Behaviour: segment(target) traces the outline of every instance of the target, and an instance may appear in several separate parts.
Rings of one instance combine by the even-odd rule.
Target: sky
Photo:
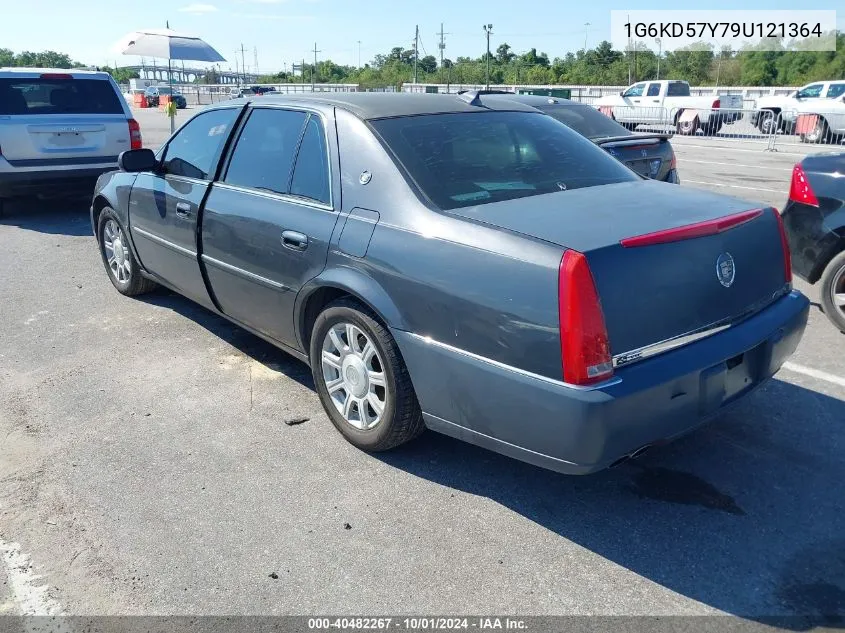
[[[492,24],[491,49],[506,41],[518,54],[534,47],[553,58],[583,48],[586,37],[588,48],[610,37],[610,10],[675,9],[678,2],[629,0],[627,4],[611,0],[538,0],[522,3],[511,0],[423,0],[416,2],[389,0],[137,0],[119,3],[112,0],[0,0],[0,47],[30,51],[52,50],[69,54],[74,60],[93,65],[136,64],[138,58],[121,56],[113,50],[116,42],[129,32],[141,28],[162,28],[168,20],[172,29],[203,37],[227,59],[220,67],[234,67],[235,51],[243,44],[247,71],[255,72],[256,50],[259,73],[274,72],[303,59],[313,60],[315,43],[319,60],[330,59],[339,64],[358,65],[359,53],[363,63],[395,46],[411,48],[416,24],[420,30],[420,54],[438,55],[439,29],[444,23],[446,57],[481,56],[486,47],[483,24]],[[743,9],[795,9],[795,0],[743,0]],[[736,0],[709,0],[706,9],[736,9]],[[837,0],[814,0],[806,9],[837,9]],[[845,31],[845,9],[837,17],[837,28]]]

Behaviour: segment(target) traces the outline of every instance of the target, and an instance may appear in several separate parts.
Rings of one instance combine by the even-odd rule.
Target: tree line
[[[607,40],[590,49],[567,53],[562,57],[552,57],[534,48],[518,55],[508,43],[501,43],[490,56],[445,58],[440,62],[434,55],[418,56],[413,49],[395,47],[359,68],[326,60],[313,64],[304,64],[297,73],[285,72],[263,75],[257,79],[259,83],[345,83],[357,84],[365,88],[397,87],[416,78],[419,83],[484,84],[489,70],[490,84],[536,84],[626,85],[641,80],[660,79],[683,79],[694,85],[722,85],[796,86],[823,79],[845,79],[845,34],[837,33],[837,51],[714,51],[713,46],[701,45],[685,50],[668,51],[659,56],[642,45],[626,51],[615,50]],[[64,54],[52,51],[16,53],[0,47],[0,66],[75,68],[84,66]],[[100,67],[122,84],[139,75],[125,68]],[[216,71],[212,69],[204,76],[197,78],[197,83],[217,83]]]

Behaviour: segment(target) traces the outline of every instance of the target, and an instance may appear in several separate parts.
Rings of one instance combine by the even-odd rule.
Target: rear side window
[[[842,95],[845,91],[845,84],[830,84],[827,95],[828,98],[836,98]]]
[[[667,96],[690,96],[690,93],[688,84],[681,82],[670,82],[667,86]]]
[[[224,181],[229,184],[280,193],[287,193],[291,175],[291,171],[307,114],[299,111],[277,109],[257,108],[251,113],[236,144]]]
[[[571,128],[580,134],[590,139],[596,139],[630,135],[631,133],[621,125],[592,107],[585,105],[550,105],[543,105],[540,109]]]
[[[421,191],[438,207],[445,210],[584,187],[639,180],[635,174],[583,137],[549,116],[540,113],[483,111],[477,113],[443,114],[402,117],[370,121],[373,127],[396,156]]]
[[[328,159],[325,140],[322,125],[317,117],[310,116],[297,157],[290,192],[291,194],[321,202],[325,204],[329,204],[329,180]]]
[[[659,96],[660,90],[660,84],[656,83],[650,83],[647,92],[647,96]]]
[[[163,162],[166,173],[174,175],[206,180],[210,179],[218,161],[222,147],[237,117],[239,110],[234,108],[212,110],[198,115],[191,120],[174,136],[166,147]]]
[[[95,114],[125,114],[120,98],[109,81],[101,79],[58,79],[36,78],[26,79],[0,78],[0,115]]]

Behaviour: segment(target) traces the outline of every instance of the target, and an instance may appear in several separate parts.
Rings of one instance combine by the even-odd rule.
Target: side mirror
[[[153,171],[158,163],[154,152],[150,149],[144,148],[124,151],[118,157],[118,166],[121,171],[134,173],[139,172]]]
[[[625,95],[625,91],[620,91],[619,96],[624,97]]]

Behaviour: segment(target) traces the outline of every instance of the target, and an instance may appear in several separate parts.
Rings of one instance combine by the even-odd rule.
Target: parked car
[[[145,93],[149,107],[158,107],[160,103],[160,97],[169,95],[176,104],[177,109],[185,109],[187,106],[187,102],[184,96],[174,89],[168,86],[152,86],[145,89]]]
[[[524,104],[466,95],[323,93],[319,96],[267,96],[217,104],[193,116],[161,149],[126,152],[120,157],[121,171],[100,178],[90,213],[105,271],[119,293],[137,296],[159,283],[176,290],[310,364],[317,392],[333,425],[354,445],[368,451],[386,450],[413,439],[427,427],[544,467],[570,473],[587,473],[602,469],[694,428],[750,392],[774,374],[797,347],[808,317],[808,299],[792,289],[789,257],[779,213],[773,209],[750,208],[746,201],[645,180],[565,125]]]
[[[127,102],[131,105],[133,104],[135,95],[140,94],[144,94],[146,89],[129,89],[127,92],[123,93],[123,95]]]
[[[814,106],[820,102],[819,107],[824,108],[824,100],[841,98],[845,92],[845,81],[827,81],[811,83],[787,95],[778,95],[764,96],[757,99],[756,104],[756,110],[752,115],[750,122],[764,134],[771,134],[774,130],[775,123],[778,127],[777,131],[792,133],[794,129],[796,113],[800,110],[800,106]]]
[[[807,156],[794,166],[788,200],[782,212],[795,273],[810,284],[818,284],[821,305],[826,316],[840,331],[845,332],[845,180],[841,176],[845,171],[845,153],[824,153]]]
[[[634,129],[641,124],[657,124],[672,123],[679,134],[693,135],[700,129],[706,134],[717,134],[724,124],[732,123],[741,118],[743,104],[741,95],[691,96],[688,82],[673,80],[660,80],[658,81],[638,82],[617,95],[601,97],[595,104],[603,112],[630,129]]]
[[[802,142],[813,143],[841,143],[845,134],[845,94],[835,99],[821,100],[801,104],[797,107],[795,123],[795,132]]]
[[[250,88],[246,87],[231,87],[229,90],[229,98],[242,98],[251,97],[255,95],[254,91]]]
[[[491,95],[482,91],[485,101],[506,99],[529,105],[551,116],[590,140],[636,172],[645,177],[680,185],[675,154],[666,134],[635,134],[588,105],[565,99],[541,96],[521,95],[491,91]]]
[[[44,196],[90,194],[99,174],[116,169],[118,156],[123,150],[140,148],[142,144],[140,129],[118,87],[108,73],[58,69],[0,68],[0,206],[9,198],[27,195]]]

